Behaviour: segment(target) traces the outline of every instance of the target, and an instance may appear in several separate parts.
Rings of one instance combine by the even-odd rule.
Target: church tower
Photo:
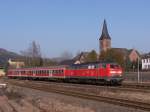
[[[105,19],[103,25],[102,33],[99,39],[100,47],[100,52],[103,51],[108,51],[106,50],[111,48],[111,38],[108,33],[106,21]]]

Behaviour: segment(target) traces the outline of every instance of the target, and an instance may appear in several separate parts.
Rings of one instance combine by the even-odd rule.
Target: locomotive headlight
[[[118,73],[115,71],[110,71],[111,75],[112,74]]]
[[[122,74],[122,71],[110,71],[110,74]]]
[[[118,71],[117,73],[122,74],[122,71]]]

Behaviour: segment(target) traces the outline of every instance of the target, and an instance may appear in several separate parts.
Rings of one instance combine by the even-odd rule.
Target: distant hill
[[[17,59],[22,57],[22,56],[18,54],[7,50],[2,48],[0,48],[0,66],[4,66],[7,62],[9,58],[13,59]]]
[[[24,60],[25,57],[14,52],[6,50],[7,49],[0,48],[0,67],[3,66],[5,66],[7,62],[9,59],[16,60]],[[56,65],[62,61],[69,59],[67,57],[67,59],[63,57],[57,57],[55,58],[44,58],[43,62],[43,66],[47,66]]]

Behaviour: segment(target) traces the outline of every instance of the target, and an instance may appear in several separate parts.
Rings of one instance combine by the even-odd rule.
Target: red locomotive
[[[92,63],[76,64],[65,66],[61,66],[43,67],[27,68],[9,69],[8,72],[7,76],[10,78],[27,78],[38,79],[42,78],[51,79],[57,79],[70,80],[74,79],[79,80],[89,80],[101,82],[104,81],[102,82],[116,83],[120,84],[122,81],[123,80],[122,69],[119,65],[115,63],[101,62],[90,62]]]

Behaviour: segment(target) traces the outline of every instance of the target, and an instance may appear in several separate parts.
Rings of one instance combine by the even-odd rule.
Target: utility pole
[[[140,82],[140,78],[139,69],[139,56],[138,58],[138,84]]]

